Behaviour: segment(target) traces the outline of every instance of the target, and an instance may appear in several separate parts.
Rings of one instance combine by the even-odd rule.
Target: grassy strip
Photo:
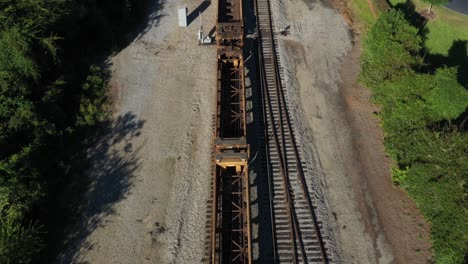
[[[367,0],[354,0],[352,1],[348,1],[348,6],[351,10],[353,16],[358,24],[363,30],[365,32],[369,29],[376,19],[373,15],[371,9]]]
[[[385,136],[385,148],[397,165],[393,170],[393,181],[407,191],[417,204],[425,218],[431,223],[431,234],[437,263],[461,263],[468,250],[468,239],[466,235],[468,228],[467,192],[468,172],[468,162],[466,158],[468,150],[468,136],[461,123],[467,113],[462,114],[466,109],[467,96],[466,92],[467,78],[463,73],[467,68],[468,16],[462,15],[443,7],[433,7],[434,17],[424,25],[426,30],[416,30],[411,24],[421,27],[414,21],[386,16],[376,30],[375,20],[366,0],[355,0],[348,3],[354,17],[366,35],[364,39],[362,83],[373,90],[374,102],[382,107],[380,115]],[[383,24],[392,24],[397,20],[405,26],[388,35]],[[411,15],[417,15],[427,9],[427,5],[420,0],[414,0],[415,9]],[[455,115],[434,117],[448,111],[450,107],[459,107]],[[401,10],[406,1],[398,0],[391,0],[391,4]],[[458,66],[458,74],[455,68],[443,70],[444,66]],[[448,99],[456,91],[460,94]],[[414,44],[418,49],[407,49]],[[417,41],[412,43],[411,36]],[[435,102],[438,106],[429,106]],[[424,54],[424,58],[417,55]]]
[[[466,68],[467,55],[462,52],[455,57],[431,54],[431,50],[425,47],[429,39],[425,41],[426,32],[414,26],[413,16],[404,15],[401,10],[393,9],[389,12],[383,13],[367,33],[363,41],[362,71],[359,80],[372,90],[374,102],[381,106],[380,116],[385,137],[385,148],[397,165],[393,169],[393,181],[407,191],[415,201],[424,216],[432,224],[431,233],[437,263],[449,264],[462,263],[464,256],[468,250],[468,238],[465,233],[468,228],[467,182],[468,162],[466,158],[468,151],[468,135],[464,121],[468,104],[468,93],[461,83],[466,84],[466,78],[459,71]],[[451,46],[446,52],[449,56],[453,51]],[[446,68],[445,65],[459,67]]]

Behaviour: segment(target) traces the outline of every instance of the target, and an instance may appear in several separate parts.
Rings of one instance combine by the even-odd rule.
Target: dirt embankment
[[[281,58],[285,67],[289,95],[299,133],[299,140],[306,155],[310,167],[314,168],[316,180],[311,180],[312,184],[321,185],[323,193],[323,204],[328,205],[328,212],[321,211],[322,217],[333,229],[338,253],[336,259],[344,263],[427,263],[431,257],[428,227],[416,207],[407,194],[392,185],[390,171],[390,161],[384,152],[382,132],[378,120],[373,114],[376,109],[370,102],[371,92],[357,84],[357,76],[360,68],[359,59],[361,53],[359,40],[360,36],[352,32],[346,21],[352,24],[351,19],[342,16],[327,4],[315,1],[291,1],[277,0],[276,28],[290,27],[288,36],[280,38]]]

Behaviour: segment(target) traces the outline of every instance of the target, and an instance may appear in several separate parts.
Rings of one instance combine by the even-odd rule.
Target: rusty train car
[[[244,42],[242,0],[218,0],[218,12],[216,30],[217,58],[218,62],[216,96],[217,100],[214,143],[213,171],[212,210],[207,263],[251,263],[252,257],[251,251],[249,191],[248,187],[249,179],[248,171],[249,149],[246,139],[246,118],[243,49]]]

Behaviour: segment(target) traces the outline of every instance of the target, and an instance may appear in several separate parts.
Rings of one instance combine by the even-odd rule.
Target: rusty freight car
[[[243,40],[244,36],[243,27],[242,0],[219,0],[216,30],[217,58],[218,62],[216,96],[217,97],[213,163],[213,182],[209,241],[207,263],[251,263],[250,212],[248,182],[248,170],[249,146],[246,141],[246,124],[243,49]]]

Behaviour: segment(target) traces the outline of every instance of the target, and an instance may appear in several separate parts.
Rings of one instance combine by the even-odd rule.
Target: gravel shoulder
[[[156,1],[151,13],[152,21],[134,42],[110,59],[112,64],[112,88],[114,107],[113,126],[103,138],[107,139],[104,153],[96,153],[103,149],[90,150],[90,155],[93,159],[93,168],[88,172],[93,184],[86,196],[86,204],[78,230],[70,239],[72,246],[58,258],[58,263],[199,263],[204,254],[206,209],[211,177],[211,158],[212,118],[214,114],[216,75],[216,50],[214,46],[198,46],[196,36],[199,26],[198,11],[189,17],[198,19],[191,22],[188,28],[177,28],[177,6],[183,6],[184,1]],[[212,2],[203,13],[205,32],[214,26],[216,9]],[[202,0],[188,2],[189,13],[202,4]],[[102,166],[113,168],[120,166],[126,168],[109,173]]]
[[[334,253],[334,261],[340,263],[427,263],[431,257],[428,227],[419,213],[415,205],[404,192],[392,186],[390,172],[390,162],[383,149],[383,137],[378,120],[372,115],[375,108],[370,102],[371,93],[357,84],[356,80],[359,69],[359,36],[354,36],[342,16],[326,3],[308,0],[296,1],[276,0],[275,15],[276,29],[289,28],[289,34],[279,39],[281,60],[285,70],[285,77],[291,109],[295,120],[297,134],[307,162],[313,173],[309,180],[318,208],[318,216],[322,220],[329,245]]]

